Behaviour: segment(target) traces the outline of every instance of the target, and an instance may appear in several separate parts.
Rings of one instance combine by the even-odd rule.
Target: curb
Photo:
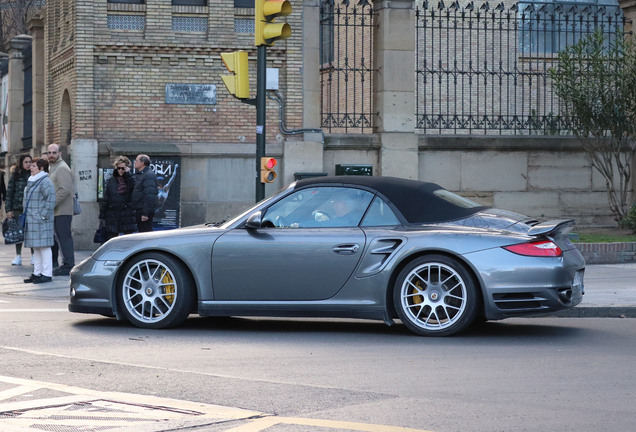
[[[584,306],[565,310],[543,314],[533,315],[531,317],[537,317],[576,318],[636,318],[636,306],[619,306],[615,307],[611,306],[607,307],[598,307]]]

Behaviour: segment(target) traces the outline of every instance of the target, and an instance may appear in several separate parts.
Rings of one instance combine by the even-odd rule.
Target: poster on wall
[[[181,157],[151,157],[151,163],[150,168],[155,172],[158,194],[158,204],[153,221],[153,230],[165,230],[178,228],[180,225],[180,173],[179,169],[181,162]],[[98,199],[103,200],[107,181],[113,174],[113,168],[105,169],[99,168],[98,195]],[[135,156],[128,156],[131,161],[134,160]]]
[[[153,222],[153,228],[156,230],[164,230],[178,228],[180,225],[180,173],[181,157],[177,156],[170,156],[166,157],[156,156],[151,158],[150,168],[155,172],[158,191],[158,203]]]

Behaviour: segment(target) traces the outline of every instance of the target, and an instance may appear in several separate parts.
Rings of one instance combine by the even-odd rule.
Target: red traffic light
[[[277,164],[277,163],[276,159],[272,158],[265,158],[264,165],[265,168],[270,170],[274,168]]]
[[[260,178],[262,183],[271,183],[277,178],[277,174],[274,170],[277,164],[277,159],[270,157],[261,157],[261,167]]]

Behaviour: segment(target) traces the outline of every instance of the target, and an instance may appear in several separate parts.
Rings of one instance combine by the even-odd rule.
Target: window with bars
[[[255,29],[254,19],[244,18],[234,18],[234,29],[235,33],[247,34],[254,33]]]
[[[109,29],[116,30],[144,30],[145,26],[145,15],[131,15],[111,14],[107,14],[107,25]]]
[[[207,6],[207,0],[172,0],[172,5],[175,6]]]
[[[207,32],[208,26],[208,21],[206,17],[188,16],[172,16],[172,27],[174,31],[189,32]]]
[[[522,54],[536,53],[549,54],[554,54],[576,43],[590,33],[600,30],[604,33],[615,33],[616,29],[622,26],[623,14],[617,0],[589,0],[581,1],[577,0],[548,2],[544,1],[526,1],[519,2],[518,9],[519,37],[519,47]]]

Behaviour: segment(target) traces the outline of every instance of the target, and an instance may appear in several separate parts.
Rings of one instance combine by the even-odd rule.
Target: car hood
[[[110,240],[99,248],[92,254],[92,258],[98,260],[119,260],[138,251],[147,250],[159,251],[164,250],[172,251],[177,244],[185,244],[196,243],[200,241],[204,241],[212,244],[216,238],[228,230],[216,227],[203,225],[198,225],[179,229],[130,234],[117,237]]]

